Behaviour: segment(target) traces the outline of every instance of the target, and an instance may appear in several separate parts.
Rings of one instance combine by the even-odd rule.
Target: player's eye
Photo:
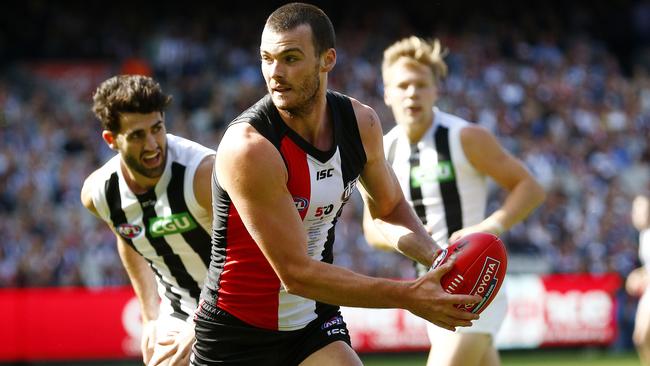
[[[142,140],[144,137],[144,132],[142,131],[137,131],[127,135],[127,140],[133,141]]]

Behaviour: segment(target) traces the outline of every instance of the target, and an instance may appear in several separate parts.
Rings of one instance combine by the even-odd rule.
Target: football
[[[472,305],[455,305],[459,308],[479,315],[490,303],[495,297],[503,283],[507,267],[507,254],[503,242],[496,236],[490,233],[476,232],[465,236],[450,244],[435,260],[432,269],[439,267],[453,256],[457,258],[451,270],[441,278],[441,284],[444,290],[451,294],[465,294],[478,295],[482,297],[482,301]]]

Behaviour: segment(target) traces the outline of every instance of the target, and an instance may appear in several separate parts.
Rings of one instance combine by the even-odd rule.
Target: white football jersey
[[[167,134],[167,158],[164,172],[155,188],[143,194],[137,195],[130,190],[120,168],[120,156],[116,155],[94,174],[91,182],[93,202],[101,218],[105,221],[135,250],[144,257],[155,273],[158,285],[158,292],[161,298],[161,315],[171,316],[184,320],[190,319],[196,308],[209,264],[211,251],[210,231],[211,227],[210,212],[201,207],[197,201],[193,186],[194,175],[201,161],[208,155],[215,154],[213,150],[183,138]]]

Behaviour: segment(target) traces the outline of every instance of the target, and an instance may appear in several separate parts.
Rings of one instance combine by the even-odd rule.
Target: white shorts
[[[472,327],[457,327],[455,333],[489,333],[494,340],[507,314],[507,296],[506,285],[503,283],[497,295],[489,305],[480,315],[480,319],[473,322]],[[453,332],[435,325],[431,323],[427,323],[427,331],[431,344],[436,339],[447,336]]]

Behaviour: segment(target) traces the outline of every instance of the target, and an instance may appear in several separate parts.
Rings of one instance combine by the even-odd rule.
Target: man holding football
[[[268,18],[261,36],[260,59],[268,94],[229,124],[217,151],[213,181],[213,256],[195,320],[196,339],[191,360],[193,365],[359,365],[361,361],[352,348],[345,322],[338,305],[374,308],[402,308],[450,330],[471,324],[478,316],[455,308],[454,304],[477,303],[481,297],[448,294],[440,286],[440,277],[451,268],[451,262],[414,281],[399,281],[365,276],[333,264],[334,227],[358,181],[366,189],[370,213],[378,219],[392,223],[402,230],[401,240],[420,250],[410,253],[431,266],[437,247],[406,202],[383,155],[381,126],[374,110],[354,99],[327,89],[328,74],[336,64],[335,35],[331,22],[323,11],[312,5],[293,2],[278,8]]]
[[[546,193],[520,161],[503,149],[493,135],[482,127],[441,111],[435,106],[438,96],[438,83],[446,75],[447,69],[440,44],[437,40],[432,42],[413,36],[398,41],[385,50],[382,67],[385,103],[392,109],[397,125],[384,138],[385,155],[393,169],[407,199],[437,244],[450,243],[467,234],[475,232],[488,232],[498,235],[525,218],[543,202]],[[427,365],[495,366],[500,364],[499,356],[492,341],[506,314],[506,299],[503,287],[494,300],[472,327],[451,331],[429,324],[428,332],[432,345]],[[375,219],[367,211],[364,215],[364,232],[371,245],[381,248],[402,250],[391,245],[392,239],[401,229]],[[487,176],[509,193],[501,207],[486,218]],[[416,268],[419,276],[427,273],[426,263],[419,262]]]

